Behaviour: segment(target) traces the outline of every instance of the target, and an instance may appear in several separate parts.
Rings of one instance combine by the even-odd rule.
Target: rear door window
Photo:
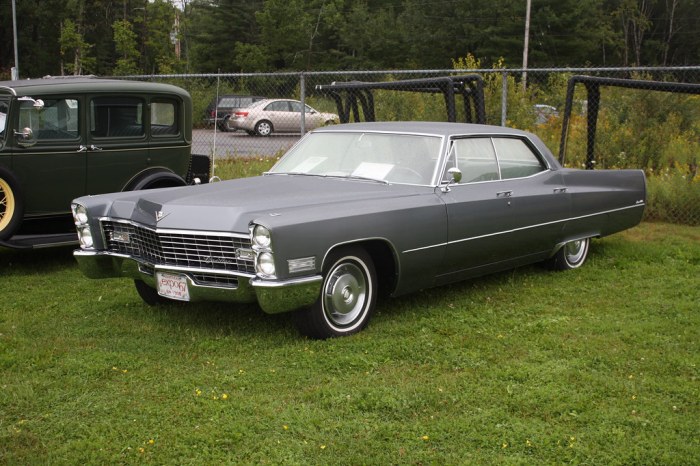
[[[497,153],[501,172],[501,179],[507,179],[518,178],[530,176],[540,172],[546,169],[546,167],[539,158],[522,139],[512,138],[493,138],[493,143]]]
[[[90,102],[90,135],[95,138],[126,138],[143,137],[145,133],[143,113],[144,113],[144,102],[141,98],[133,97],[111,96],[109,97],[95,97]]]

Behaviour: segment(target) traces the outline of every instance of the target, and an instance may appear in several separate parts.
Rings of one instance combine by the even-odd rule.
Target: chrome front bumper
[[[272,314],[291,311],[312,305],[319,296],[322,277],[317,275],[287,280],[264,280],[254,276],[238,274],[224,274],[216,270],[196,270],[155,265],[139,261],[129,256],[102,251],[80,250],[74,250],[74,256],[82,273],[87,277],[95,279],[124,277],[142,281],[155,289],[156,285],[155,271],[164,272],[182,275],[187,279],[190,301],[218,301],[240,303],[250,303],[257,302],[264,312]],[[225,285],[213,284],[203,284],[194,278],[202,274],[227,278],[229,282]]]

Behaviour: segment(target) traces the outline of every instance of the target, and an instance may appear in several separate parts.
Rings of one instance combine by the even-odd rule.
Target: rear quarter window
[[[151,104],[151,132],[154,137],[163,136],[175,135],[179,134],[178,121],[178,107],[176,101],[163,99],[154,101]]]

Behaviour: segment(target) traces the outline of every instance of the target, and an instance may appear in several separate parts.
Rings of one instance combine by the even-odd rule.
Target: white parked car
[[[301,132],[303,114],[305,130],[312,130],[321,126],[338,123],[339,119],[337,114],[320,112],[307,105],[303,106],[300,101],[284,99],[265,99],[257,102],[234,113],[234,117],[229,120],[229,130],[240,129],[247,131],[249,135],[267,136],[274,132]]]

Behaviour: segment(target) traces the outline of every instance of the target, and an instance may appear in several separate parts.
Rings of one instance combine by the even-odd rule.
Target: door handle
[[[564,193],[568,190],[567,189],[566,187],[561,187],[559,188],[554,188],[553,191],[555,194],[558,193]]]
[[[89,148],[89,150],[94,151],[101,151],[104,150],[100,147],[94,145],[90,145]]]
[[[79,147],[77,151],[75,152],[86,152],[88,150],[87,146],[83,145],[79,145]]]
[[[513,192],[509,190],[510,191],[505,191],[497,192],[496,195],[497,197],[502,198],[508,198],[512,196]]]

